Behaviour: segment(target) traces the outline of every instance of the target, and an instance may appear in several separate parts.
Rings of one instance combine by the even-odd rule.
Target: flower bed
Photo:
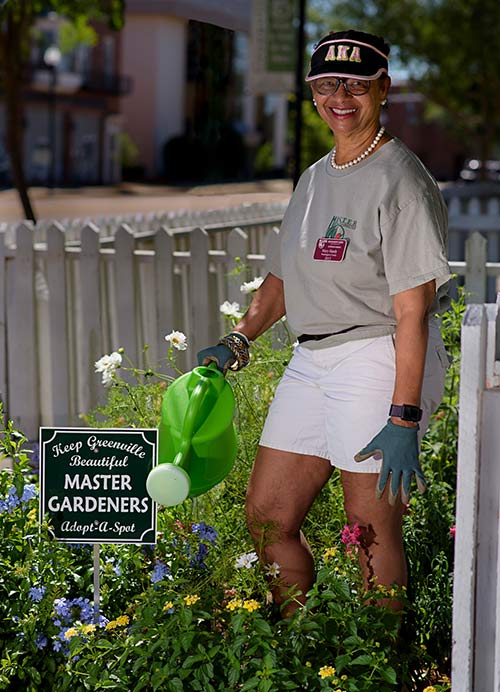
[[[386,692],[402,689],[431,692],[449,690],[452,567],[455,482],[460,319],[463,308],[461,300],[444,319],[445,342],[455,359],[448,374],[446,398],[433,420],[423,445],[422,460],[429,487],[425,495],[412,494],[405,518],[405,540],[411,578],[409,595],[377,587],[365,593],[357,561],[357,526],[346,527],[340,485],[335,473],[314,504],[304,527],[317,561],[317,579],[306,604],[291,619],[282,619],[273,605],[268,587],[280,579],[278,564],[259,565],[246,529],[243,508],[246,484],[265,415],[278,380],[290,356],[292,346],[284,322],[254,344],[251,367],[229,377],[236,396],[239,449],[236,465],[225,481],[205,495],[159,513],[157,546],[111,545],[101,546],[101,611],[93,610],[92,546],[64,544],[53,541],[47,526],[38,527],[36,480],[26,439],[8,422],[0,438],[0,453],[13,459],[14,469],[0,472],[0,690],[119,690],[126,692],[157,690],[245,691],[328,690],[339,692]],[[126,353],[100,360],[98,368],[109,388],[107,403],[85,418],[92,427],[148,427],[157,425],[162,394],[175,374],[175,349],[190,348],[179,332],[169,334],[168,365],[174,374],[159,377],[151,370],[139,370],[126,363]],[[397,613],[377,603],[397,596],[406,603],[403,626]],[[133,387],[119,376],[123,367],[134,371],[138,382]]]

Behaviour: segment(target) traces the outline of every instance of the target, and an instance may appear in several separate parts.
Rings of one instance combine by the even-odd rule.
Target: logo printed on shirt
[[[357,221],[346,217],[333,216],[330,222],[326,232],[325,237],[330,238],[344,238],[346,230],[351,231],[355,230],[357,225]]]
[[[342,262],[346,255],[347,248],[349,241],[349,237],[345,237],[346,232],[355,230],[357,225],[357,221],[347,217],[333,216],[328,226],[325,236],[318,238],[313,255],[313,259],[334,262]]]

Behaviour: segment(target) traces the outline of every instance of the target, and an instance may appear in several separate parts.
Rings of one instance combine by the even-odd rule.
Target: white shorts
[[[379,473],[381,461],[371,458],[358,464],[353,458],[386,424],[393,393],[395,374],[395,350],[393,336],[382,336],[345,343],[323,349],[309,349],[298,345],[277,389],[269,410],[260,441],[260,445],[276,449],[325,458],[334,466],[347,471],[366,473]],[[421,400],[423,412],[419,433],[420,441],[428,426],[430,417],[439,405],[443,397],[445,375],[449,362],[437,323],[432,323],[430,329]]]

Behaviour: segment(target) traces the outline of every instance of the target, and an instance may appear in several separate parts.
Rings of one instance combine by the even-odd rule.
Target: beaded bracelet
[[[249,347],[250,343],[246,336],[238,332],[232,332],[221,338],[218,343],[224,345],[231,350],[236,358],[236,362],[231,365],[230,368],[235,371],[239,370],[248,365],[250,360]]]

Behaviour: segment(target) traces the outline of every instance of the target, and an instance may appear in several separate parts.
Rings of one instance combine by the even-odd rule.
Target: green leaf
[[[335,668],[337,672],[338,673],[342,673],[341,672],[349,662],[351,659],[351,655],[349,654],[342,654],[344,655],[339,655],[335,660]]]
[[[389,665],[389,667],[381,669],[380,672],[383,679],[390,684],[395,685],[397,682],[397,678],[395,670],[391,667]]]
[[[362,654],[351,661],[351,665],[371,665],[373,662],[373,658],[371,655],[367,654]]]

